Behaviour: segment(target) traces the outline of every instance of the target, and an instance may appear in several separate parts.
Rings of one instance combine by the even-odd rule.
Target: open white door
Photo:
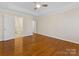
[[[23,29],[23,17],[15,16],[15,34],[17,38],[22,37]]]

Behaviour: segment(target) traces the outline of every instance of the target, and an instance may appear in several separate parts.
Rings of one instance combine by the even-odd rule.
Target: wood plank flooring
[[[23,39],[23,50],[21,54],[15,54],[19,52],[15,51],[18,47],[16,48],[14,47],[18,44],[15,44],[15,41],[17,40],[14,39],[6,41],[0,41],[0,55],[3,56],[79,56],[79,44],[77,44],[70,42],[64,41],[59,39],[53,38],[46,36],[38,34],[34,34],[33,36],[29,36],[23,37],[22,41]]]

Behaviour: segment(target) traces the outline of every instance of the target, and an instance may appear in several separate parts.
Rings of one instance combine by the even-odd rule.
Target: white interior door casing
[[[15,19],[14,21],[15,17],[16,16],[5,14],[4,17],[4,40],[12,39],[15,38]]]

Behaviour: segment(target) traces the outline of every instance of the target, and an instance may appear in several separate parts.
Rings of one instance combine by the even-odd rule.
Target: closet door
[[[0,57],[3,53],[3,15],[0,14]]]
[[[15,38],[15,20],[14,22],[15,18],[13,15],[6,15],[8,14],[4,15],[4,41],[7,40],[9,40]]]
[[[14,52],[14,44],[15,32],[15,17],[13,15],[5,14],[4,17],[4,44],[3,42],[4,46],[4,50],[3,48],[4,54],[5,55],[12,55]]]

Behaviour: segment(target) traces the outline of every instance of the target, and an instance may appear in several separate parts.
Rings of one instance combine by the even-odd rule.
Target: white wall
[[[4,40],[3,39],[3,17],[0,13],[0,41]]]
[[[28,36],[33,34],[33,16],[29,15],[27,15],[24,17],[23,26],[23,34],[24,36]]]
[[[64,40],[71,41],[72,42],[79,43],[79,8],[74,8],[76,9],[73,9],[66,11],[62,13],[54,14],[52,13],[45,16],[39,16],[38,20],[38,24],[37,33],[45,35],[52,37],[58,38]]]

